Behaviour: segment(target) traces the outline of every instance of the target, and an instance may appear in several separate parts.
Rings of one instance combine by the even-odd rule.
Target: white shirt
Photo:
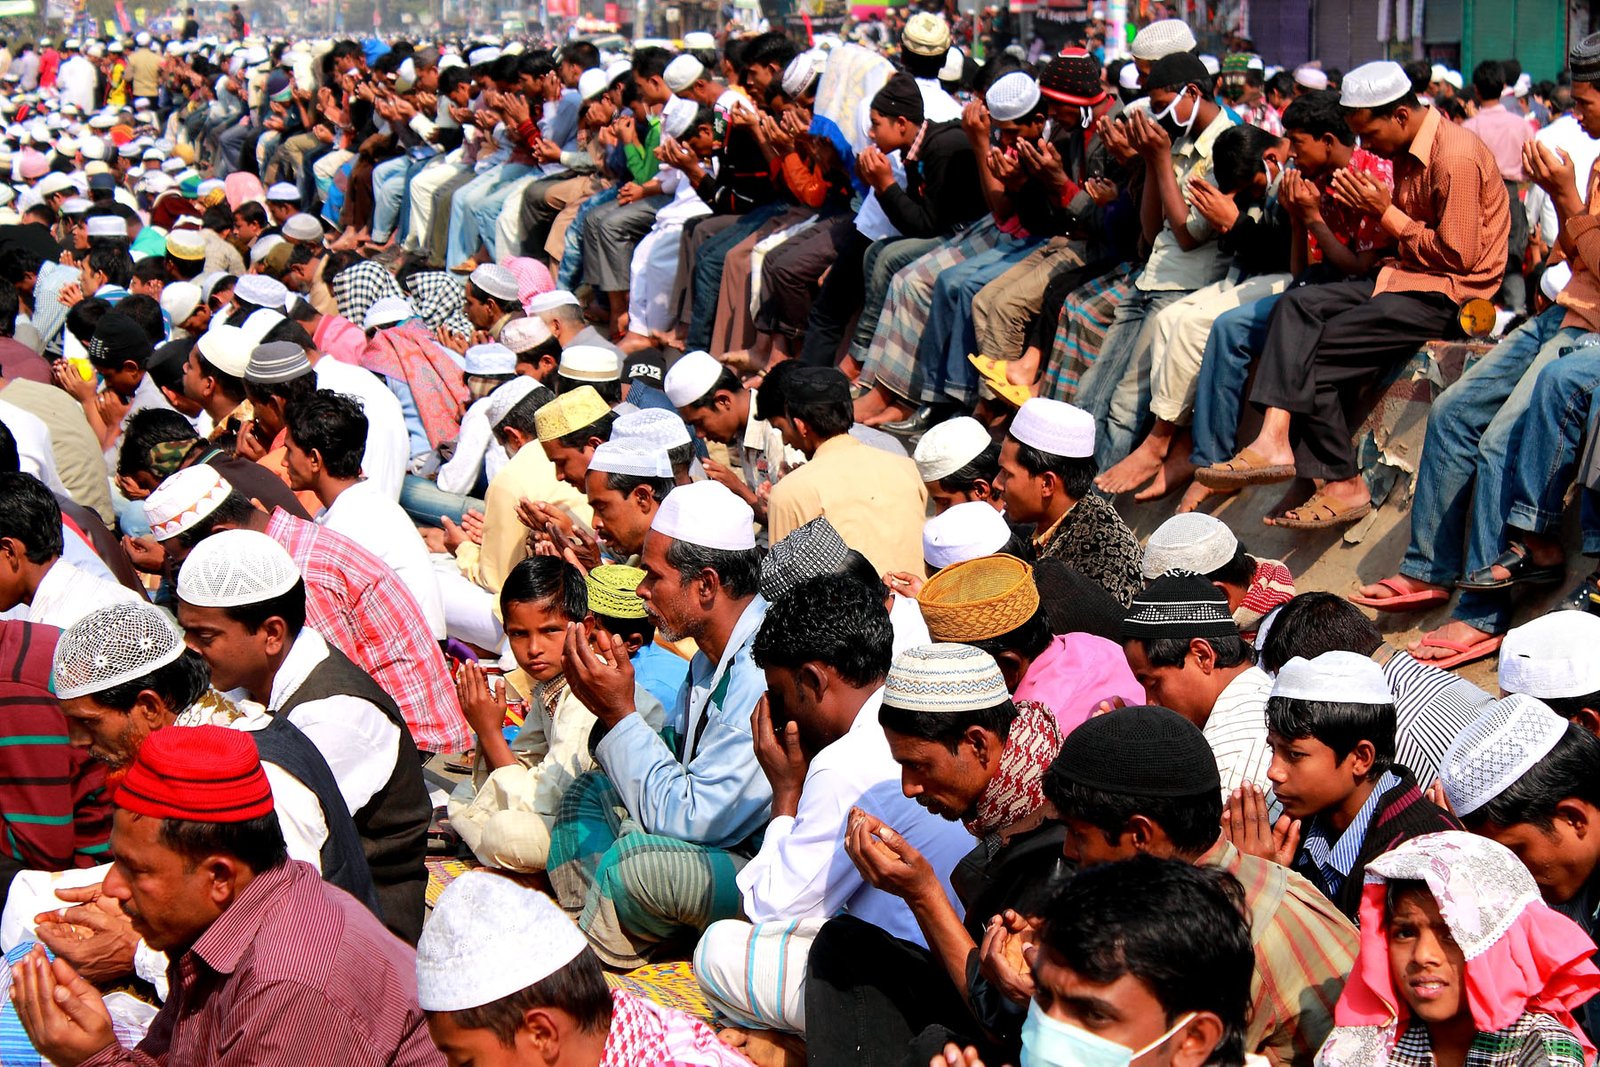
[[[1573,162],[1578,195],[1586,202],[1589,188],[1589,174],[1600,151],[1600,141],[1589,137],[1584,131],[1580,122],[1573,115],[1563,115],[1535,135],[1535,141],[1548,147],[1566,153]],[[1546,243],[1553,245],[1559,236],[1559,228],[1554,203],[1542,188],[1532,185],[1526,199],[1525,208],[1530,225],[1536,226]]]
[[[893,593],[890,611],[890,620],[893,633],[892,655],[898,656],[902,651],[933,642],[917,599]]]
[[[441,491],[461,495],[471,495],[481,473],[489,480],[507,463],[508,457],[503,446],[493,438],[492,428],[488,421],[489,395],[472,402],[463,416],[455,450],[450,460],[439,468],[436,478],[436,485]]]
[[[297,705],[287,717],[314,743],[328,764],[353,816],[389,781],[399,757],[399,728],[376,705],[354,695],[338,695]],[[274,712],[283,707],[316,667],[328,658],[328,647],[323,637],[308,626],[302,629],[274,678],[267,708]],[[233,700],[249,699],[243,694],[228,694]]]
[[[436,573],[430,561],[428,550],[415,525],[395,500],[388,497],[370,481],[361,481],[349,487],[315,517],[315,522],[358,543],[392,569],[416,600],[436,640],[445,637],[445,615]]]
[[[925,946],[925,940],[904,900],[867,885],[842,847],[849,810],[857,806],[881,819],[922,853],[959,913],[963,907],[953,895],[948,876],[954,865],[976,845],[961,823],[943,819],[903,796],[900,773],[878,719],[882,689],[861,707],[849,732],[816,754],[807,771],[796,815],[774,817],[768,826],[759,853],[736,875],[746,917],[754,923],[834,916],[846,912],[897,936]]]
[[[1267,774],[1271,761],[1271,751],[1267,744],[1265,707],[1273,685],[1273,678],[1259,667],[1251,666],[1233,679],[1217,698],[1202,733],[1216,756],[1224,803],[1241,784],[1254,783],[1270,797],[1272,790]]]
[[[47,425],[34,414],[9,402],[0,400],[0,423],[4,424],[15,440],[18,451],[21,471],[38,479],[57,497],[70,497],[59,477],[55,462],[52,443]]]
[[[64,559],[58,559],[44,574],[30,603],[28,619],[31,623],[49,625],[64,630],[92,612],[117,603],[137,603],[142,599],[133,591],[119,584],[79,569]]]
[[[74,56],[61,64],[57,73],[57,89],[63,103],[74,104],[87,114],[96,111],[95,99],[97,86],[97,72],[92,63],[82,56]]]
[[[374,484],[391,500],[398,500],[410,457],[410,439],[400,401],[378,376],[367,370],[326,356],[318,359],[314,368],[318,388],[349,395],[358,400],[369,422],[367,443],[362,458],[362,471],[368,481]]]

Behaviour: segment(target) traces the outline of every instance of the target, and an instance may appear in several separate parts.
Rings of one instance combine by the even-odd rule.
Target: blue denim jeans
[[[729,252],[768,221],[787,210],[788,206],[784,201],[756,206],[736,223],[702,243],[695,256],[691,291],[692,307],[686,344],[689,350],[709,350],[716,318],[717,304],[724,264]]]
[[[576,289],[583,281],[583,243],[584,221],[591,210],[616,200],[620,189],[616,186],[611,186],[596,193],[581,204],[565,235],[563,253],[558,269],[557,281],[558,287],[571,291]]]
[[[476,226],[479,237],[491,260],[496,260],[500,253],[496,246],[498,218],[507,200],[515,193],[519,194],[539,172],[533,166],[518,164],[507,164],[503,169],[501,182],[487,194],[477,199],[473,208],[477,218]]]
[[[1513,434],[1518,443],[1516,461],[1506,465],[1505,476],[1510,483],[1507,522],[1517,529],[1542,534],[1560,526],[1567,490],[1581,455],[1596,388],[1600,386],[1600,347],[1578,347],[1539,373],[1530,401]],[[1600,556],[1600,525],[1595,492],[1586,488],[1581,491],[1582,508],[1583,554]]]
[[[404,480],[399,500],[401,506],[414,522],[427,526],[439,526],[440,516],[446,516],[459,525],[466,510],[484,511],[484,501],[475,498],[443,491],[431,480],[408,474]]]
[[[1143,433],[1150,409],[1151,332],[1150,321],[1155,312],[1190,294],[1187,290],[1135,291],[1118,307],[1094,362],[1081,377],[1075,404],[1096,418],[1096,461],[1102,471],[1127,455]]]
[[[1202,467],[1225,462],[1237,453],[1237,434],[1250,367],[1265,346],[1272,314],[1280,296],[1271,296],[1225,312],[1214,321],[1208,338],[1198,379],[1192,426],[1193,446],[1191,462]]]
[[[406,209],[409,201],[408,189],[412,178],[421,165],[407,155],[403,154],[378,164],[373,170],[372,177],[375,204],[372,227],[372,238],[379,242],[387,241],[392,235],[404,238],[410,214]],[[397,224],[401,231],[396,234]]]
[[[983,287],[1026,258],[1041,243],[1035,239],[1006,238],[996,247],[972,257],[941,274],[934,288],[929,318],[917,351],[917,361],[923,376],[921,402],[938,402],[951,399],[969,404],[976,396],[977,374],[966,355],[978,351],[972,310],[973,300]]]

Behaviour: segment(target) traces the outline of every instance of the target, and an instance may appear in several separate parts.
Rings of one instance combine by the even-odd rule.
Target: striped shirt
[[[1396,743],[1395,762],[1411,771],[1419,784],[1425,788],[1437,780],[1439,767],[1447,748],[1478,715],[1484,704],[1493,699],[1491,695],[1465,679],[1426,663],[1385,643],[1371,656],[1381,666],[1396,705]]]
[[[1387,771],[1377,783],[1355,816],[1335,841],[1331,839],[1331,828],[1323,814],[1313,817],[1306,829],[1302,850],[1315,864],[1321,875],[1329,898],[1336,897],[1360,854],[1369,825],[1385,793],[1399,785],[1402,780],[1393,771]]]
[[[1273,686],[1273,678],[1258,666],[1251,666],[1235,677],[1219,695],[1203,728],[1203,734],[1217,760],[1224,802],[1244,783],[1253,783],[1270,795],[1272,786],[1266,775],[1271,763],[1271,751],[1267,743],[1265,707]]]

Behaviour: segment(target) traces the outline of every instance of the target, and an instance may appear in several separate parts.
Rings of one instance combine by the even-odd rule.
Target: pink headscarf
[[[511,271],[518,281],[518,298],[527,313],[527,304],[534,296],[551,291],[556,287],[554,281],[545,265],[533,259],[525,257],[503,257],[500,261],[500,265]]]
[[[236,210],[245,202],[256,201],[266,205],[266,191],[257,175],[236,171],[224,178],[224,189],[226,198],[231,209]]]

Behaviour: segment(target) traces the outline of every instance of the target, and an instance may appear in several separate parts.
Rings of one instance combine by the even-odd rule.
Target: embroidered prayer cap
[[[244,376],[246,381],[255,384],[274,384],[290,381],[313,371],[304,349],[294,342],[280,341],[260,345],[252,349]]]
[[[1554,611],[1513,629],[1506,634],[1499,655],[1498,677],[1501,691],[1526,695],[1543,700],[1587,696],[1600,692],[1600,659],[1595,654],[1600,648],[1600,618],[1586,612]]]
[[[1196,45],[1195,37],[1186,23],[1180,19],[1164,19],[1150,23],[1138,31],[1131,43],[1130,49],[1135,60],[1153,62],[1174,53],[1192,52]]]
[[[95,216],[87,221],[85,228],[87,236],[92,239],[98,238],[127,239],[127,225],[119,216]]]
[[[941,16],[926,12],[919,12],[909,18],[902,33],[902,48],[911,53],[929,57],[943,55],[951,47],[951,33],[948,23]]]
[[[723,365],[708,353],[703,351],[691,351],[679,357],[666,372],[663,382],[664,390],[675,407],[682,408],[694,403],[707,395],[721,378],[724,370]]]
[[[197,341],[197,348],[201,356],[215,369],[238,379],[243,379],[247,372],[253,347],[246,338],[243,330],[238,327],[220,323],[210,327]]]
[[[651,522],[651,530],[666,537],[707,548],[731,551],[748,551],[756,547],[753,510],[744,500],[720,483],[708,480],[675,487],[661,504]]]
[[[1094,417],[1082,409],[1063,401],[1035,397],[1026,401],[1015,416],[1009,430],[1010,435],[1020,442],[1049,454],[1069,458],[1089,458],[1095,454],[1095,428]]]
[[[400,296],[386,296],[374,301],[365,314],[362,323],[363,329],[377,329],[402,323],[416,316],[415,308],[407,298]]]
[[[1002,672],[992,656],[971,645],[952,643],[932,643],[908,649],[895,656],[885,681],[882,706],[910,712],[949,714],[988,710],[1002,705],[1012,700]]]
[[[518,300],[519,287],[515,276],[509,269],[494,263],[487,263],[477,267],[469,274],[469,281],[478,289],[491,297],[506,302],[514,302]]]
[[[560,438],[592,425],[611,410],[605,401],[592,386],[583,386],[559,395],[536,411],[536,438],[542,443]]]
[[[201,463],[176,472],[164,480],[144,501],[144,510],[154,538],[163,542],[196,525],[218,507],[234,491],[231,485],[212,465]]]
[[[1363,64],[1345,74],[1341,82],[1340,105],[1346,108],[1361,109],[1378,107],[1398,100],[1412,92],[1410,80],[1401,65],[1393,61],[1385,60]]]
[[[849,548],[826,517],[818,516],[793,530],[781,540],[771,545],[761,565],[759,587],[762,596],[770,602],[775,602],[809,579],[822,575],[842,573],[849,555]]]
[[[1569,64],[1572,80],[1585,82],[1600,81],[1600,33],[1592,33],[1571,44],[1569,51]],[[1454,72],[1444,70],[1436,80],[1449,80],[1449,74]]]
[[[184,561],[177,578],[177,596],[184,602],[197,607],[227,607],[258,604],[289,592],[301,579],[300,571],[286,550],[268,535],[248,529],[231,529],[219,532],[201,541]]]
[[[586,580],[590,608],[595,614],[617,619],[643,619],[647,617],[643,601],[637,594],[638,587],[646,575],[645,571],[636,567],[617,564],[607,564],[589,570]]]
[[[500,342],[517,354],[525,353],[549,340],[551,335],[548,327],[539,315],[530,314],[509,320],[502,329],[499,338]]]
[[[637,440],[664,450],[668,450],[690,444],[692,440],[688,427],[677,413],[658,408],[650,408],[623,414],[614,422],[611,436],[612,440]]]
[[[1315,91],[1327,90],[1329,81],[1326,73],[1318,68],[1304,65],[1295,69],[1293,76],[1294,82],[1303,87]]]
[[[306,242],[320,242],[324,235],[321,224],[311,215],[302,213],[291,216],[284,223],[281,229],[284,235],[291,240]]]
[[[265,817],[274,813],[272,792],[254,741],[248,733],[221,726],[207,724],[189,727],[157,730],[146,736],[112,800],[121,809],[149,817],[211,823],[237,823]]]
[[[87,347],[87,355],[92,364],[102,367],[117,367],[130,360],[143,364],[153,352],[153,345],[143,328],[126,314],[113,310],[102,316]]]
[[[925,104],[918,85],[912,76],[903,72],[898,72],[891,76],[884,85],[872,98],[870,108],[888,118],[902,117],[914,124],[921,124],[925,118]]]
[[[539,383],[531,376],[519,375],[497,387],[489,395],[484,411],[492,431],[518,403],[539,387]]]
[[[691,54],[679,54],[668,63],[663,73],[663,80],[669,90],[675,93],[682,92],[704,76],[705,70],[704,65]]]
[[[823,73],[826,63],[827,53],[817,49],[809,49],[796,55],[785,68],[781,81],[781,87],[784,93],[792,99],[797,97],[811,86],[812,82]]]
[[[1041,72],[1039,78],[1040,93],[1051,99],[1066,103],[1087,106],[1097,104],[1107,96],[1107,91],[1102,82],[1100,64],[1082,48],[1069,48],[1051,59]]]
[[[174,326],[179,325],[190,317],[202,302],[203,296],[199,287],[191,282],[182,281],[167,283],[162,289],[160,304]]]
[[[577,88],[582,102],[589,102],[601,96],[609,87],[610,82],[603,70],[595,68],[583,72],[580,76]]]
[[[699,109],[699,105],[693,101],[679,96],[674,96],[664,105],[661,115],[661,131],[663,136],[677,139],[686,136]]]
[[[1165,707],[1146,705],[1125,707],[1105,715],[1093,716],[1069,732],[1048,773],[1053,777],[1090,789],[1121,796],[1169,798],[1215,795],[1222,789],[1215,755],[1201,730],[1181,715]]]
[[[1271,693],[1273,697],[1306,701],[1325,701],[1376,706],[1394,704],[1394,697],[1379,665],[1368,656],[1348,651],[1329,651],[1312,658],[1294,657],[1282,666],[1277,675]]]
[[[1572,724],[1542,702],[1528,695],[1514,694],[1483,704],[1474,720],[1448,745],[1440,764],[1439,775],[1451,807],[1458,816],[1466,816],[1500,795],[1547,755],[1561,741]]]
[[[246,274],[237,277],[234,292],[237,299],[263,308],[281,309],[285,306],[288,295],[288,289],[282,282],[263,274]]]
[[[1237,538],[1227,526],[1214,516],[1198,512],[1174,515],[1161,524],[1151,536],[1144,550],[1142,569],[1143,576],[1148,580],[1176,571],[1184,571],[1202,575],[1212,574],[1232,560],[1238,549]]]
[[[993,119],[1003,122],[1019,120],[1032,112],[1039,103],[1041,92],[1038,82],[1030,75],[1021,71],[1012,71],[995,80],[990,86],[985,96],[985,103]]]
[[[1002,513],[986,501],[962,502],[927,520],[923,529],[923,557],[928,566],[943,569],[959,563],[1000,552],[1010,540],[1011,531]]]
[[[470,346],[463,355],[465,374],[475,376],[499,376],[516,374],[516,354],[508,347],[499,343],[491,342]]]
[[[913,457],[922,480],[926,483],[936,482],[956,472],[982,454],[994,442],[987,428],[970,416],[959,416],[934,425],[925,432],[915,449]]]
[[[995,554],[954,564],[943,569],[927,581],[917,599],[931,636],[937,641],[973,642],[1009,634],[1028,622],[1040,609],[1040,597],[1031,566],[1016,557],[1005,554]]]
[[[284,182],[277,182],[270,186],[266,195],[268,201],[283,203],[299,203],[300,199],[299,189],[294,183]]]
[[[146,601],[119,603],[89,613],[63,632],[57,642],[53,660],[53,688],[56,698],[64,700],[90,695],[141,677],[180,658],[185,648],[183,635],[165,612]]]
[[[546,895],[498,873],[480,870],[462,874],[444,889],[420,937],[416,950],[417,1000],[424,1012],[459,1011],[483,1006],[541,982],[574,961],[589,945],[584,935],[562,909]]]
[[[613,440],[600,443],[591,455],[588,466],[588,470],[641,478],[668,479],[672,477],[672,465],[665,450],[638,440]]]
[[[1211,582],[1193,573],[1168,573],[1157,579],[1133,599],[1120,630],[1121,639],[1170,638],[1218,638],[1239,636],[1239,630],[1230,613],[1226,596]]]

